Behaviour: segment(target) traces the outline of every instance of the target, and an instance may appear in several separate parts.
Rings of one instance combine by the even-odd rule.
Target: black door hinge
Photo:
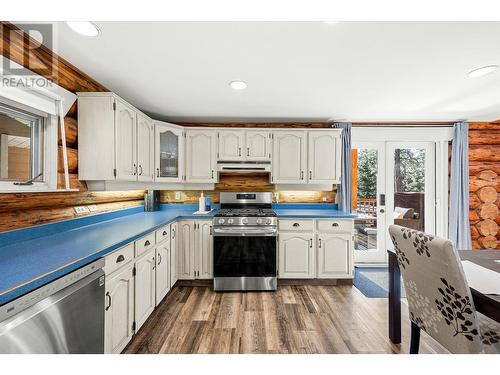
[[[116,169],[117,168],[113,169],[113,174],[115,178],[117,175],[117,170]]]
[[[116,111],[116,102],[113,102],[113,110]]]
[[[135,331],[136,329],[136,324],[135,320],[132,324],[132,330]]]
[[[136,277],[136,267],[134,267],[132,271],[134,277],[135,275]]]

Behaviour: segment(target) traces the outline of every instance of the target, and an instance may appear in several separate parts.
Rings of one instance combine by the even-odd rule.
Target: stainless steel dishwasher
[[[104,316],[105,278],[103,270],[104,260],[100,259],[37,289],[15,300],[0,307],[0,354],[9,353],[104,353]]]

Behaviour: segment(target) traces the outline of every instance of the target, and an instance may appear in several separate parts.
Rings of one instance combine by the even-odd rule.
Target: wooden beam
[[[27,59],[33,62],[40,62],[42,66],[51,66],[52,70],[51,74],[47,74],[42,71],[38,72],[46,78],[51,80],[58,85],[72,92],[101,92],[109,90],[76,67],[43,45],[35,49],[29,47],[39,43],[29,36],[21,29],[9,22],[1,21],[0,23],[2,40],[0,48],[0,53],[4,56],[24,67]]]

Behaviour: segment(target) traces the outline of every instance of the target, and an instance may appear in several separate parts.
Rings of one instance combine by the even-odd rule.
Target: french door
[[[385,263],[387,258],[387,250],[393,247],[388,232],[388,227],[393,224],[399,225],[435,234],[436,200],[436,171],[435,142],[429,141],[422,142],[410,141],[378,141],[374,142],[353,141],[353,208],[359,217],[355,221],[355,263]]]

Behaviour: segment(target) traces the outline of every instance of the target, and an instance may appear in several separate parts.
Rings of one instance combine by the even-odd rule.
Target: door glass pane
[[[394,224],[422,231],[426,228],[424,220],[425,216],[424,208],[425,198],[425,150],[416,148],[402,148],[400,149],[395,149],[394,158]]]
[[[374,149],[362,149],[360,148],[355,151],[354,159],[356,162],[356,170],[355,174],[356,178],[354,185],[355,189],[353,196],[353,205],[358,216],[355,222],[355,236],[354,249],[360,251],[377,251],[377,186],[378,164],[378,152]]]
[[[160,133],[160,177],[178,177],[179,171],[178,162],[179,164],[178,149],[178,144],[179,140],[177,135],[170,131],[167,131]]]

